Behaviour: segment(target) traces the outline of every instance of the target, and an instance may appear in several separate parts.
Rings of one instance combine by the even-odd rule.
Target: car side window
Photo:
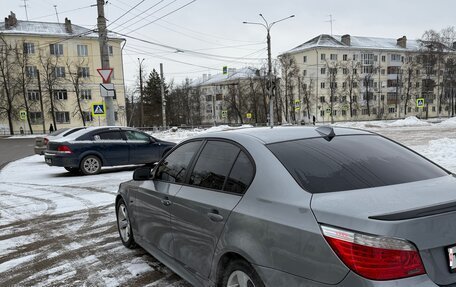
[[[185,181],[186,173],[189,164],[193,157],[196,153],[201,145],[201,141],[193,141],[188,143],[187,143],[180,146],[170,153],[160,164],[157,168],[155,179],[169,182],[174,183],[181,183]]]
[[[94,140],[123,140],[121,133],[118,131],[107,131],[105,132],[101,132],[93,136]]]
[[[150,137],[147,135],[143,133],[135,131],[127,130],[125,133],[127,140],[134,141],[150,142]]]
[[[197,186],[220,190],[222,190],[225,180],[240,150],[240,148],[233,144],[221,141],[208,141],[201,153],[197,161],[190,177],[190,184]]]
[[[244,194],[253,179],[254,175],[254,167],[251,161],[245,153],[241,151],[238,156],[230,173],[224,187],[224,191],[240,194]]]

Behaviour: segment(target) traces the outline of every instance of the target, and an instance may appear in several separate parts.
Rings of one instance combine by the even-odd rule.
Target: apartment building
[[[337,36],[322,34],[284,53],[282,57],[287,56],[292,58],[299,71],[299,87],[295,84],[289,92],[296,98],[301,107],[297,109],[300,114],[297,118],[310,119],[315,116],[319,122],[356,120],[393,119],[414,115],[420,117],[434,117],[448,115],[450,107],[448,93],[445,89],[443,83],[445,76],[444,64],[433,63],[429,65],[426,60],[426,46],[418,40],[409,40],[404,36],[398,39],[353,36],[349,35]],[[455,47],[446,47],[442,49],[449,55],[455,56]],[[416,103],[418,99],[424,98],[424,107],[418,107]]]
[[[66,18],[64,23],[54,23],[17,20],[13,11],[0,27],[0,44],[2,48],[2,59],[10,71],[7,81],[13,98],[13,111],[12,115],[13,129],[16,134],[20,129],[29,132],[28,119],[34,132],[43,132],[43,123],[47,131],[55,118],[57,128],[82,126],[84,120],[86,125],[106,125],[106,117],[93,117],[91,111],[92,103],[102,103],[103,99],[100,94],[100,84],[102,80],[96,69],[101,68],[100,50],[98,34],[93,30],[72,24],[70,20]],[[114,101],[115,120],[117,125],[126,125],[126,119],[124,89],[124,79],[122,61],[122,46],[124,39],[108,34],[109,55],[110,65],[114,70],[110,80],[114,85],[116,93]],[[6,113],[0,113],[0,125],[5,129],[9,129],[8,120]],[[5,99],[5,86],[1,85],[0,92]],[[26,74],[20,85],[15,84],[21,79],[20,73]],[[24,110],[29,111],[24,118]],[[5,105],[4,99],[0,104]]]
[[[201,99],[201,121],[203,125],[215,125],[225,123],[248,123],[253,121],[256,114],[254,110],[259,108],[259,106],[255,106],[252,94],[256,93],[259,97],[263,95],[260,90],[261,80],[264,76],[264,72],[254,68],[249,67],[240,69],[229,68],[225,74],[222,73],[214,75],[206,74],[192,83],[193,90],[198,89]]]

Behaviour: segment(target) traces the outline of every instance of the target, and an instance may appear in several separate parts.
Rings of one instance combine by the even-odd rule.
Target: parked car
[[[86,127],[76,127],[74,128],[63,128],[44,136],[40,136],[35,138],[35,146],[34,148],[35,154],[44,155],[45,150],[47,149],[47,145],[50,140],[54,140],[55,139],[64,137],[68,135],[73,134],[72,133],[85,128]]]
[[[151,164],[160,160],[162,156],[168,152],[176,143],[162,141],[136,129],[125,127],[89,127],[89,128],[75,132],[70,135],[60,139],[51,140],[48,144],[48,148],[45,152],[45,160],[48,165],[53,166],[61,166],[71,172],[81,172],[86,175],[99,173],[102,166],[114,166],[138,164]]]
[[[454,175],[406,147],[371,132],[353,129],[324,127],[284,127],[235,130],[200,135],[182,142],[154,167],[141,167],[134,171],[133,180],[121,184],[115,202],[118,228],[121,242],[130,249],[138,244],[194,286],[272,286],[276,286],[409,287],[456,286],[456,179]]]

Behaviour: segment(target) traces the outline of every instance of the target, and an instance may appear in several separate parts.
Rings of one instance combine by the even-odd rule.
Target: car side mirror
[[[140,167],[134,170],[133,176],[133,180],[137,181],[141,181],[148,180],[153,178],[152,173],[152,167],[148,166],[142,166],[144,167]]]

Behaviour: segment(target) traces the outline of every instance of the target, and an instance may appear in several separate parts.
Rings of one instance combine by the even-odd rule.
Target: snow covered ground
[[[133,250],[126,249],[119,240],[115,222],[114,199],[119,183],[131,179],[133,169],[129,167],[104,169],[101,174],[93,176],[74,176],[60,168],[47,166],[41,156],[35,155],[9,164],[0,173],[0,286],[53,286],[57,285],[78,286],[190,286],[141,248]],[[374,122],[340,123],[336,126],[343,126],[368,129],[389,137],[421,153],[451,171],[456,172],[456,118],[436,124],[422,121],[415,118],[391,122],[380,121]],[[159,138],[176,142],[198,133],[229,129],[229,127],[223,126],[204,130],[183,130],[174,128],[154,135]]]

